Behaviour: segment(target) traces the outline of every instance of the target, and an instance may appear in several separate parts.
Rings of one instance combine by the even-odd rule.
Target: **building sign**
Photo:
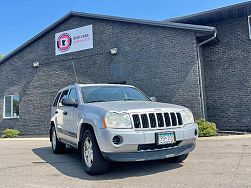
[[[86,26],[58,33],[55,34],[55,54],[58,55],[74,52],[84,50],[93,48],[93,38],[92,25],[87,25],[89,26]]]

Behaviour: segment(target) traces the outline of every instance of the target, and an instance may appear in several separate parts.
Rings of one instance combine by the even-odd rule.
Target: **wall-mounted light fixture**
[[[39,67],[39,62],[33,62],[32,66],[34,67],[32,68],[36,68]]]
[[[110,53],[113,55],[117,54],[118,52],[117,48],[112,48],[111,50],[110,48]]]

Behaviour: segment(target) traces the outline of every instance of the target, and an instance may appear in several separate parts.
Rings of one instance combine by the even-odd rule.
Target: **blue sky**
[[[101,14],[134,18],[155,20],[159,20],[186,15],[212,9],[246,1],[240,0],[0,0],[0,53],[6,55],[26,41],[57,20],[66,14],[70,11],[79,11],[83,12]]]

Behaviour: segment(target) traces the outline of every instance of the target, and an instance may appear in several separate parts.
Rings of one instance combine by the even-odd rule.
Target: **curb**
[[[248,134],[244,135],[235,135],[223,136],[207,137],[200,137],[199,136],[198,141],[206,141],[221,140],[227,140],[238,139],[247,138],[251,138],[251,134]]]
[[[0,141],[49,141],[49,138],[0,138]]]

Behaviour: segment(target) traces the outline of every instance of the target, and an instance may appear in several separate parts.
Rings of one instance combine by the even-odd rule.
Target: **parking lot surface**
[[[229,139],[203,139],[198,141],[196,150],[192,153],[184,163],[176,164],[169,163],[165,160],[155,161],[113,164],[107,174],[96,176],[90,176],[85,173],[82,167],[81,162],[74,149],[68,148],[65,154],[57,155],[52,153],[49,140],[44,139],[38,140],[21,140],[6,140],[0,139],[0,187],[67,187],[95,187],[99,188],[126,187],[150,187],[189,188],[222,187],[231,188],[239,187],[246,188],[251,187],[251,137],[234,137]]]

